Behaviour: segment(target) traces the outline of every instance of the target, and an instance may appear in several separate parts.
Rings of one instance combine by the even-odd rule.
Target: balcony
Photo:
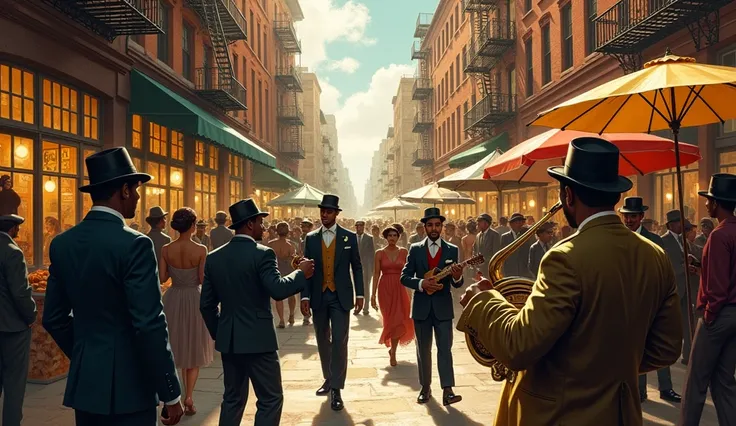
[[[467,63],[465,71],[471,73],[485,73],[491,70],[502,57],[504,53],[514,46],[516,37],[515,22],[499,19],[493,19],[488,21],[475,39],[471,41],[467,54]]]
[[[731,1],[729,0],[620,0],[594,20],[596,41],[596,50],[603,53],[639,53],[668,36],[684,28],[688,24],[696,21],[705,14],[715,11]]]
[[[488,10],[497,6],[500,0],[464,0],[462,5],[463,11],[467,13],[472,12],[488,11]]]
[[[322,136],[322,144],[325,145],[330,145],[330,141],[328,137],[326,136]]]
[[[419,13],[417,20],[414,34],[414,38],[424,38],[427,33],[432,21],[433,15],[432,13]]]
[[[207,22],[207,18],[213,11],[213,5],[216,6],[217,14],[222,27],[225,38],[230,42],[241,40],[247,40],[247,28],[246,19],[237,6],[234,0],[186,0],[186,4],[192,9],[197,12],[204,22]]]
[[[324,155],[323,158],[323,163],[325,164],[329,164],[331,162],[330,158],[326,155]]]
[[[301,54],[301,43],[297,37],[296,31],[291,20],[289,19],[288,15],[280,14],[274,22],[274,31],[277,38],[280,42],[284,50],[289,53],[297,53]]]
[[[280,84],[289,91],[298,92],[303,92],[303,89],[299,72],[298,72],[296,67],[291,66],[278,68],[277,67],[275,76],[278,84]]]
[[[420,110],[415,114],[413,124],[413,133],[422,133],[426,132],[431,131],[433,125],[433,121],[430,113],[424,112]]]
[[[303,113],[298,106],[294,105],[291,106],[281,105],[277,109],[277,117],[280,122],[291,125],[304,126],[304,120]]]
[[[395,134],[395,130],[393,126],[390,126],[387,131],[387,138],[393,138]]]
[[[516,95],[512,95],[496,93],[491,93],[482,99],[465,114],[465,130],[480,128],[489,128],[502,123],[516,115],[517,110]]]
[[[429,54],[429,47],[422,47],[422,43],[419,39],[413,42],[411,52],[411,60],[424,60],[428,58]]]
[[[110,41],[114,40],[117,36],[145,34],[162,34],[161,23],[161,12],[158,0],[43,0],[43,1],[92,31]]]
[[[381,175],[386,176],[388,175],[388,170],[385,168],[384,167],[381,171]]]
[[[195,69],[195,92],[202,98],[226,111],[239,111],[246,110],[246,88],[236,79],[229,75],[220,74],[217,67],[208,67]]]
[[[288,127],[279,129],[279,152],[284,156],[293,160],[302,160],[306,158],[304,148],[302,142],[302,128],[299,126],[290,126]]]
[[[395,158],[395,156],[393,152],[393,149],[391,149],[388,153],[387,151],[386,158],[388,160],[394,160]]]
[[[416,78],[413,85],[412,94],[412,100],[423,100],[428,99],[431,95],[433,90],[432,85],[431,79],[427,78]]]
[[[431,149],[420,148],[415,150],[412,154],[412,166],[417,167],[424,167],[429,166],[433,164],[433,158]]]

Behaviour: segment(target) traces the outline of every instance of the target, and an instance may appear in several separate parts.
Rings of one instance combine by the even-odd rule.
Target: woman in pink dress
[[[379,342],[389,347],[390,365],[397,366],[396,351],[399,344],[406,345],[414,339],[414,324],[410,316],[410,302],[409,295],[400,281],[400,275],[408,254],[407,249],[396,246],[402,232],[391,226],[383,230],[383,236],[388,244],[385,248],[377,250],[375,258],[374,268],[373,289],[371,300],[372,308],[380,310],[383,321],[383,329]],[[378,304],[375,296],[378,295]]]

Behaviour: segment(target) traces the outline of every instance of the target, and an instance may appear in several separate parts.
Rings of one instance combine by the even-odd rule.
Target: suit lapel
[[[338,225],[335,230],[335,235],[334,239],[333,244],[335,244],[335,253],[334,266],[336,270],[340,260],[344,248],[343,237],[344,239],[342,228]]]
[[[421,248],[420,259],[420,265],[422,266],[422,270],[427,271],[429,271],[428,250],[428,238],[425,238],[422,243],[419,247]]]

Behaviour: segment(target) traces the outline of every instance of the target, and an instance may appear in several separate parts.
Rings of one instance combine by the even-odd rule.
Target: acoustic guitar
[[[440,290],[444,285],[438,282],[443,279],[452,274],[452,266],[455,264],[451,264],[442,269],[438,268],[431,270],[424,274],[424,279],[434,278],[436,282],[442,286]],[[484,261],[483,255],[479,253],[473,256],[467,260],[458,264],[463,267],[468,266],[474,266],[482,264]],[[432,294],[435,292],[427,290],[427,294]]]

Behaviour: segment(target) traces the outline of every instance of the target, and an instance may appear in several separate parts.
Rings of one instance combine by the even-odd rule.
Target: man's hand
[[[307,279],[311,278],[314,272],[314,261],[312,260],[306,259],[302,259],[299,264],[299,269],[303,271]]]
[[[433,278],[427,278],[429,279],[424,279],[422,282],[422,289],[429,295],[433,294],[435,292],[440,290],[444,287],[442,283],[437,283],[435,279]]]
[[[163,412],[162,415],[161,422],[165,425],[169,426],[170,425],[176,425],[180,420],[183,415],[184,411],[181,402],[177,402],[176,404],[166,406],[167,414],[166,412],[167,417],[163,417]]]
[[[378,306],[376,297],[374,294],[371,298],[371,306],[374,310],[378,310]]]
[[[707,310],[704,311],[703,319],[704,323],[709,326],[713,324],[713,323],[716,319],[716,315]]]
[[[460,301],[461,306],[465,307],[472,298],[477,294],[481,292],[493,289],[493,286],[490,281],[486,279],[482,279],[482,280],[468,287],[465,292]]]
[[[453,279],[457,281],[458,280],[462,278],[463,272],[465,266],[456,263],[451,266],[451,270]]]
[[[364,305],[364,301],[365,301],[363,297],[359,297],[361,298],[356,298],[354,315],[355,314],[357,315],[363,309]]]
[[[689,271],[691,274],[695,274],[700,275],[702,269],[692,264],[688,266]]]
[[[306,317],[308,317],[310,314],[310,301],[308,300],[302,300],[301,303],[300,310],[301,308],[301,313]]]

